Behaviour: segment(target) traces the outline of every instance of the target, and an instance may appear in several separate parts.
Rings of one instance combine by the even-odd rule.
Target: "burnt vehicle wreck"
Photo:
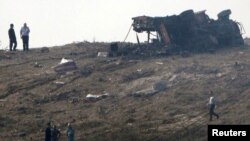
[[[218,18],[217,20],[212,19],[203,11],[195,12],[192,10],[187,10],[177,15],[168,16],[164,17],[158,17],[140,16],[132,18],[133,22],[132,26],[134,31],[138,33],[146,32],[148,34],[148,38],[147,42],[151,44],[157,44],[163,46],[167,46],[172,49],[170,50],[185,51],[200,52],[212,50],[215,50],[219,48],[234,46],[239,46],[245,44],[242,36],[244,29],[242,25],[238,22],[230,19],[231,10],[227,9],[217,14]],[[151,39],[150,35],[152,35],[152,33],[156,33],[155,38]],[[137,35],[137,40],[140,45],[139,39]]]

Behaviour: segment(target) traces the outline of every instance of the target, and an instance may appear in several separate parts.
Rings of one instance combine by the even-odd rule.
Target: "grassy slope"
[[[24,140],[43,140],[45,124],[50,120],[60,128],[64,133],[67,122],[73,122],[73,126],[76,130],[76,140],[83,140],[94,141],[109,140],[116,141],[141,140],[145,141],[149,140],[158,141],[166,140],[199,141],[206,140],[207,124],[245,124],[249,123],[250,109],[249,95],[250,89],[250,50],[248,47],[242,48],[233,48],[229,50],[222,50],[218,51],[214,54],[197,54],[187,58],[183,58],[178,56],[155,58],[144,58],[133,60],[120,57],[116,58],[96,58],[97,51],[104,51],[108,44],[98,44],[81,43],[77,44],[72,44],[61,47],[50,48],[50,53],[41,53],[39,49],[35,49],[28,52],[20,52],[12,53],[0,52],[0,95],[1,99],[0,104],[0,135],[1,141]],[[52,68],[60,61],[63,56],[74,60],[80,69],[86,68],[92,71],[92,73],[83,75],[78,73],[69,73],[65,75],[57,75]],[[149,97],[132,97],[128,95],[132,92],[150,87],[159,80],[165,80],[168,84],[168,89],[153,96]],[[210,122],[209,123],[206,104],[208,101],[210,89],[214,91],[218,104],[216,111],[220,114],[221,119]],[[89,93],[94,94],[100,94],[106,91],[112,95],[105,99],[92,103],[84,101],[85,96]],[[148,75],[133,79],[125,79],[132,73],[136,72],[139,68],[144,71],[149,71]],[[57,88],[53,82],[62,81],[66,83],[63,87]],[[21,131],[27,132],[27,136],[23,137],[14,136]],[[42,65],[42,67],[34,67],[35,61]],[[61,137],[65,140],[65,133]],[[161,61],[163,65],[156,63]],[[240,65],[235,65],[236,61]],[[72,103],[72,99],[77,101]]]

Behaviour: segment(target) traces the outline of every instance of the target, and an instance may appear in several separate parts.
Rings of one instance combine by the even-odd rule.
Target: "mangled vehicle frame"
[[[193,10],[189,10],[185,11],[178,15],[175,15],[163,17],[157,17],[141,16],[132,18],[133,22],[132,26],[134,31],[138,33],[144,32],[148,32],[148,42],[151,42],[150,36],[152,32],[156,32],[157,34],[155,39],[152,39],[152,43],[157,43],[170,46],[175,49],[180,50],[198,51],[202,51],[213,50],[222,47],[241,45],[245,44],[244,43],[242,36],[243,29],[242,25],[238,22],[231,20],[229,17],[232,11],[228,9],[221,12],[217,15],[219,19],[215,20],[210,18],[205,12],[206,11],[194,12]]]

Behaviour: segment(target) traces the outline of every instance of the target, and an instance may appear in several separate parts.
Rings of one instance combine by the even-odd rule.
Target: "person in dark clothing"
[[[58,141],[60,137],[61,133],[60,132],[56,127],[55,124],[51,130],[51,141]]]
[[[211,97],[210,97],[208,105],[209,105],[209,109],[210,121],[212,121],[213,117],[214,116],[218,117],[216,118],[219,119],[219,115],[214,112],[215,106],[215,101],[213,96]]]
[[[12,48],[15,52],[17,46],[16,35],[15,36],[14,25],[12,24],[10,24],[10,29],[8,30],[9,40],[10,41],[9,44],[10,51],[12,51]]]
[[[67,136],[67,141],[75,141],[74,138],[75,134],[74,130],[71,125],[72,124],[68,123],[68,127],[66,132]]]
[[[49,123],[47,123],[47,127],[45,131],[45,141],[51,141],[51,124]]]
[[[29,36],[30,30],[26,23],[24,23],[24,25],[21,29],[20,34],[23,41],[23,51],[26,51],[24,50],[28,51],[29,49]]]

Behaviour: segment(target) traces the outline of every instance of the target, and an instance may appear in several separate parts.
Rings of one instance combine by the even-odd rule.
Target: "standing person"
[[[29,49],[29,36],[30,30],[26,23],[24,23],[24,25],[21,29],[20,34],[23,41],[23,51],[26,51],[24,50],[28,51]]]
[[[47,127],[45,131],[45,141],[51,141],[51,126],[50,121],[48,124],[47,122]]]
[[[56,127],[56,126],[55,124],[51,130],[51,141],[58,141],[60,137],[61,133],[60,132]]]
[[[209,104],[209,109],[210,121],[212,121],[213,115],[217,117],[218,120],[219,116],[219,115],[214,112],[215,106],[215,100],[213,96],[211,96],[209,100],[208,106]],[[212,94],[214,92],[211,91],[210,93]]]
[[[67,141],[74,141],[74,129],[72,128],[70,123],[68,123],[68,127],[66,132],[67,136]]]
[[[14,52],[16,50],[17,44],[16,37],[14,29],[14,25],[12,24],[10,24],[10,29],[8,30],[9,40],[9,46],[11,52],[13,47]],[[13,46],[14,43],[14,48]]]

